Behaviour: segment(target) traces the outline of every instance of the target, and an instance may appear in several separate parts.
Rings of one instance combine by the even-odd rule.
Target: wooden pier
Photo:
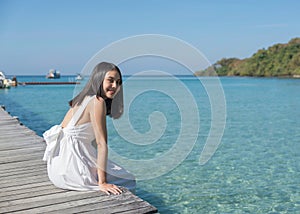
[[[19,83],[19,85],[69,85],[80,84],[80,82],[23,82]]]
[[[56,187],[50,182],[47,175],[46,164],[42,159],[45,148],[45,143],[42,137],[38,136],[35,132],[20,124],[17,118],[11,116],[2,108],[0,108],[0,213],[64,213],[113,213],[157,213],[157,209],[145,201],[134,195],[129,191],[125,189],[121,195],[107,195],[101,192],[85,192],[64,190]]]

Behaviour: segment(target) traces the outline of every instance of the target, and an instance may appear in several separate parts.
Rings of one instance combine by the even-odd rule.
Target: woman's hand
[[[98,185],[101,191],[102,191],[109,195],[112,193],[113,194],[118,195],[122,193],[122,190],[117,186],[113,184],[103,183],[99,183]]]

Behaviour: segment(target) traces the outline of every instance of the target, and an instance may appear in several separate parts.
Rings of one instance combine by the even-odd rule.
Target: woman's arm
[[[108,151],[107,144],[107,140],[106,117],[106,106],[105,102],[103,98],[95,98],[93,103],[91,103],[90,110],[90,116],[95,135],[97,146],[97,159],[98,171],[97,169],[98,175],[98,183],[100,190],[106,192],[107,194],[111,193],[116,194],[120,194],[122,191],[115,185],[111,184],[107,184],[106,179],[106,170]]]

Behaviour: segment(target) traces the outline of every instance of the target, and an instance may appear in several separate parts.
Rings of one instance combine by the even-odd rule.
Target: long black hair
[[[113,100],[111,99],[105,99],[107,110],[107,114],[113,118],[115,119],[120,117],[122,115],[123,111],[123,98],[122,79],[122,75],[120,70],[117,66],[112,63],[105,62],[101,62],[95,66],[89,80],[81,92],[71,100],[70,99],[69,104],[72,108],[76,105],[80,105],[86,96],[90,96],[97,95],[95,96],[104,98],[103,95],[102,86],[104,78],[107,72],[112,71],[116,71],[119,73],[120,79],[120,89],[118,93],[116,95]]]

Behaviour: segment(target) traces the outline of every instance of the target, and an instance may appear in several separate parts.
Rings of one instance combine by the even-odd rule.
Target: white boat
[[[12,83],[12,81],[8,79],[7,80],[3,72],[1,70],[0,72],[0,88],[10,88],[10,87]]]
[[[84,79],[83,75],[79,74],[78,73],[75,79],[78,80],[83,80]]]
[[[60,72],[54,69],[50,69],[47,75],[46,74],[46,78],[55,79],[60,78]]]

